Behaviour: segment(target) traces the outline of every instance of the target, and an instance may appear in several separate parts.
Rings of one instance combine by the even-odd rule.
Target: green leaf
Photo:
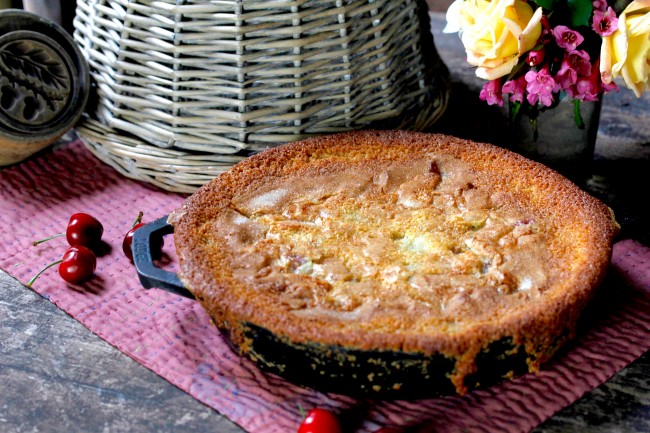
[[[558,0],[534,0],[535,3],[542,8],[551,10],[554,7]]]
[[[569,0],[567,1],[571,15],[571,22],[572,26],[589,26],[593,10],[593,4],[591,0]]]

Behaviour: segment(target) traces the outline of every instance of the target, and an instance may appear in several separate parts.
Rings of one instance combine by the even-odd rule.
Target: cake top
[[[498,332],[501,327],[524,326],[531,315],[547,315],[552,321],[554,309],[589,296],[608,263],[611,240],[617,230],[609,209],[551,170],[499,148],[439,135],[396,132],[355,132],[279,147],[249,159],[205,186],[169,219],[174,225],[183,282],[207,308],[233,320],[248,321],[295,340],[326,342],[364,348],[398,348],[408,351],[461,353],[470,340],[456,336]]]

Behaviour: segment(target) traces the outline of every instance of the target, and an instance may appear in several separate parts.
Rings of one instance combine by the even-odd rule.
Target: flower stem
[[[511,125],[513,125],[517,122],[519,121],[519,115],[522,104],[519,102],[513,101],[509,101],[509,109],[510,121]]]
[[[537,117],[530,119],[531,126],[533,130],[533,141],[536,143],[539,137],[538,125],[538,121]]]
[[[36,241],[33,242],[33,246],[37,246],[39,244],[50,240],[65,235],[65,233],[60,233],[55,235],[54,235],[44,239]]]
[[[576,99],[573,100],[574,106],[574,121],[576,125],[579,129],[583,129],[585,128],[585,124],[582,118],[580,111],[580,100]]]
[[[56,265],[61,263],[63,261],[62,259],[51,263],[44,268],[40,271],[27,283],[27,287],[31,287],[32,285],[39,276],[48,269]]]

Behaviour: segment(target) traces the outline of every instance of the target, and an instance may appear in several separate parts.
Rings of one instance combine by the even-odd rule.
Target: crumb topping
[[[461,160],[442,155],[428,155],[420,161],[379,161],[324,173],[316,171],[310,175],[280,177],[234,196],[228,209],[208,225],[227,240],[233,277],[257,291],[271,293],[293,315],[323,318],[333,321],[367,323],[373,318],[373,326],[380,326],[382,316],[395,318],[397,313],[407,318],[402,326],[412,328],[445,325],[449,331],[520,307],[540,296],[551,285],[550,257],[540,221],[512,203],[505,193],[489,189]]]

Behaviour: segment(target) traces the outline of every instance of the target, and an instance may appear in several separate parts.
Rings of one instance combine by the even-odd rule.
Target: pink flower
[[[568,27],[562,25],[558,25],[553,30],[553,35],[555,38],[557,45],[569,52],[574,50],[584,41],[584,37],[577,32],[568,28]]]
[[[566,90],[571,88],[577,82],[578,78],[578,74],[576,70],[569,65],[565,58],[562,63],[560,68],[556,74],[555,78],[557,83],[561,89]]]
[[[515,102],[523,102],[524,98],[524,93],[526,89],[526,80],[524,76],[520,76],[514,80],[510,80],[505,83],[502,88],[502,92],[505,94],[510,94],[509,100]]]
[[[561,89],[567,90],[577,83],[579,77],[590,76],[592,69],[592,67],[588,53],[583,50],[575,50],[565,54],[559,70],[556,74],[556,81]]]
[[[526,89],[528,93],[527,98],[528,102],[532,105],[538,104],[538,102],[547,107],[552,105],[554,99],[553,96],[553,92],[559,90],[559,87],[553,78],[550,74],[548,66],[546,66],[539,71],[528,71],[525,75],[525,79],[527,83]]]
[[[618,92],[619,90],[617,84],[613,81],[609,83],[606,83],[601,80],[601,86],[603,93],[606,93],[612,91]]]
[[[502,106],[503,104],[501,84],[501,79],[494,79],[496,80],[491,80],[485,83],[479,95],[480,100],[487,101],[488,105],[495,105]]]
[[[618,90],[616,86],[605,85],[601,80],[599,69],[599,63],[597,60],[592,66],[591,70],[589,75],[579,78],[573,88],[568,90],[568,94],[574,98],[583,101],[597,101],[602,93],[613,90]]]
[[[598,87],[588,78],[581,78],[576,84],[574,91],[570,93],[574,98],[583,101],[597,101],[599,98],[599,94]]]
[[[595,0],[591,3],[593,4],[593,9],[596,11],[604,11],[607,7],[608,6],[606,1],[604,0]]]
[[[575,70],[579,76],[585,76],[591,74],[592,66],[589,55],[586,51],[582,50],[575,50],[565,54],[563,62],[567,62],[569,66]]]
[[[536,66],[542,63],[544,59],[545,55],[545,54],[544,50],[532,50],[528,53],[526,61],[530,66]]]
[[[614,10],[609,6],[606,11],[596,10],[595,9],[593,19],[592,26],[593,30],[601,36],[609,36],[613,34],[618,28],[618,19]]]

